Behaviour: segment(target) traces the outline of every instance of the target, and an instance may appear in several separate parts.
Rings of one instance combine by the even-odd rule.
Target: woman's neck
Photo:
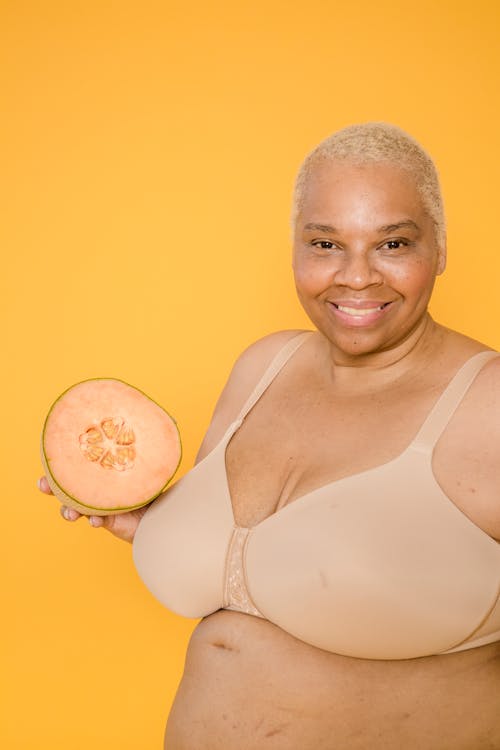
[[[393,381],[402,378],[409,373],[415,374],[434,360],[443,341],[444,329],[433,321],[430,315],[426,314],[406,337],[393,347],[360,355],[350,355],[338,350],[336,346],[328,341],[327,346],[331,377],[339,386],[344,382],[354,385],[373,384]]]

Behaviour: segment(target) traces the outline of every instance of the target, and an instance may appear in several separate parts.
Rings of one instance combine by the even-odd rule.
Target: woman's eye
[[[386,247],[391,250],[397,250],[404,246],[408,246],[408,242],[401,240],[390,240],[385,243],[384,247]]]
[[[321,241],[314,241],[312,244],[316,247],[320,247],[321,249],[328,250],[333,248],[334,247],[334,243],[330,241],[323,240]]]

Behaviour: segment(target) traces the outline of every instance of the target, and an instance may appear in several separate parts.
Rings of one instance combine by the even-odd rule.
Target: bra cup
[[[261,613],[268,619],[299,639],[325,650],[349,656],[376,659],[404,659],[434,654],[452,647],[469,637],[493,606],[498,593],[499,546],[455,507],[437,485],[428,460],[423,454],[408,451],[395,461],[327,486],[292,503],[254,528],[246,550],[246,573],[250,595]],[[418,482],[408,483],[408,476],[418,476]],[[422,464],[420,472],[415,469],[419,458]]]
[[[217,458],[214,451],[154,502],[143,517],[136,532],[133,544],[133,557],[136,569],[146,586],[159,601],[173,611],[186,617],[198,618],[208,615],[223,606],[223,583],[228,543],[233,529],[233,519],[230,504],[221,500],[222,489],[219,482],[208,482],[206,470],[208,463],[213,465]]]

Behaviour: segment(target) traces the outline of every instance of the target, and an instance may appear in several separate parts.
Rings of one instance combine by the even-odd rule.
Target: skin
[[[295,230],[293,264],[298,297],[317,330],[298,351],[255,406],[227,446],[226,466],[235,519],[240,526],[251,526],[316,487],[393,459],[407,446],[444,387],[463,362],[486,346],[434,323],[426,310],[436,277],[445,267],[445,249],[436,245],[433,224],[410,177],[392,164],[357,165],[331,162],[315,168]],[[359,659],[326,652],[299,641],[270,622],[240,613],[220,610],[201,621],[194,632],[187,654],[185,671],[166,730],[166,750],[286,750],[500,750],[500,643],[451,654],[396,661]],[[500,361],[496,359],[485,365],[439,440],[434,453],[433,468],[438,483],[456,506],[494,539],[500,540],[500,460]],[[197,460],[206,456],[219,441],[276,352],[297,332],[281,331],[257,342],[240,357],[220,398]],[[95,524],[130,542],[143,511],[95,519]],[[77,520],[77,511],[61,508],[64,518]],[[49,490],[44,478],[40,489]]]

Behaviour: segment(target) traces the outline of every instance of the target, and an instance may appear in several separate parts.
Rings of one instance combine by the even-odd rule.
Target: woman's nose
[[[346,253],[342,263],[335,275],[335,283],[339,285],[346,286],[353,289],[362,289],[368,286],[381,283],[382,277],[379,271],[375,268],[372,260],[367,254],[361,253]]]

